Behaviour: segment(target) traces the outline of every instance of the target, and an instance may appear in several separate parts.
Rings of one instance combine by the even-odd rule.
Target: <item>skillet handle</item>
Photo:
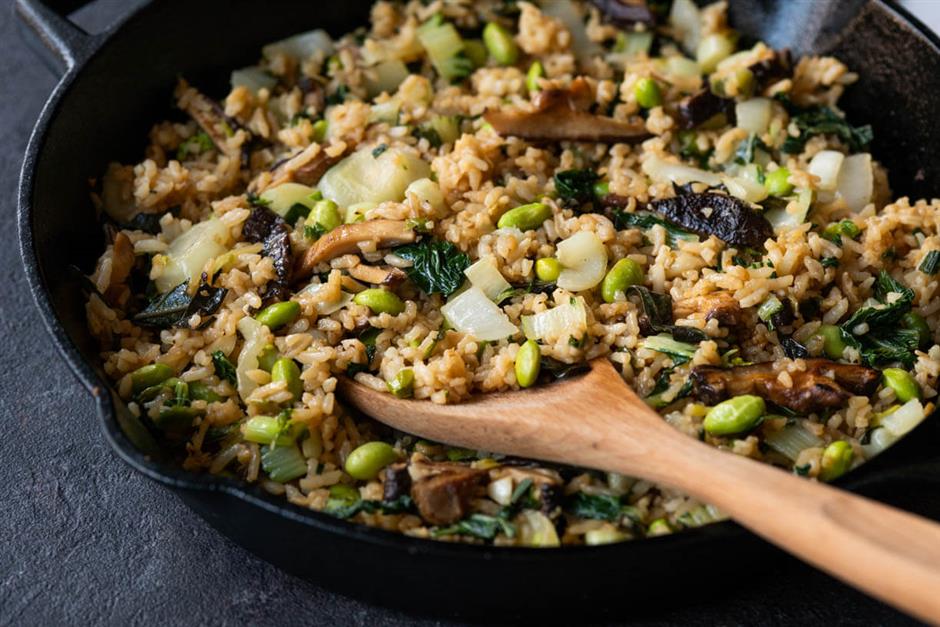
[[[52,7],[53,3],[40,0],[15,0],[15,10],[22,26],[21,32],[32,49],[37,52],[50,68],[57,74],[64,74],[88,57],[97,45],[98,37],[91,35],[68,19],[67,13],[88,2],[56,2],[58,10]]]

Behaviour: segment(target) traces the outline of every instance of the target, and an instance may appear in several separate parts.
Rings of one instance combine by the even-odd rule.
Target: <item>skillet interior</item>
[[[581,598],[647,598],[659,591],[673,596],[703,587],[701,580],[672,583],[666,591],[658,575],[700,569],[712,575],[765,555],[765,545],[730,522],[675,535],[602,548],[524,549],[489,549],[416,540],[305,511],[240,483],[187,473],[160,461],[160,451],[141,452],[148,444],[114,400],[97,365],[97,348],[85,328],[84,300],[73,265],[88,273],[103,245],[88,196],[87,179],[100,176],[109,160],[137,161],[150,124],[169,113],[172,85],[179,74],[216,95],[224,93],[229,69],[253,62],[262,44],[301,30],[322,26],[337,35],[365,21],[369,0],[315,3],[279,3],[277,11],[259,9],[259,2],[204,0],[198,3],[167,0],[144,7],[124,24],[80,70],[71,72],[59,87],[37,126],[24,166],[20,200],[21,240],[29,277],[46,324],[77,374],[94,394],[104,431],[119,455],[140,471],[179,490],[180,496],[212,524],[247,548],[288,570],[371,599],[427,609],[460,609],[484,614],[524,609],[531,616],[531,599],[542,599],[539,609],[551,613],[558,606],[604,609],[604,605],[576,603]],[[832,50],[861,75],[861,82],[842,100],[853,120],[875,126],[875,152],[890,168],[894,192],[930,196],[940,175],[940,160],[929,151],[940,142],[940,100],[933,95],[933,77],[940,75],[940,45],[881,2],[825,0],[785,3],[768,0],[731,0],[733,22],[747,34],[799,52]],[[931,419],[913,436],[847,478],[845,484],[887,496],[892,480],[919,476],[929,481],[940,477],[940,463],[929,455],[929,443],[940,430]],[[932,460],[925,465],[909,466],[911,460]],[[726,559],[729,547],[735,547],[735,560]]]

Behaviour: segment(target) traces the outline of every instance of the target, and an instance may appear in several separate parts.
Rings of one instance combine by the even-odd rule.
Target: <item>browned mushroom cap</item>
[[[253,193],[260,193],[267,189],[289,182],[294,182],[310,186],[316,185],[328,169],[339,161],[345,153],[335,156],[331,156],[325,152],[320,144],[313,143],[293,156],[278,162],[271,168],[269,176],[260,176],[253,181],[249,187]]]
[[[294,279],[302,279],[309,276],[318,264],[344,254],[360,252],[359,244],[369,242],[374,243],[377,249],[412,242],[416,239],[415,231],[404,221],[386,220],[382,219],[342,225],[328,232],[306,251],[295,271]]]
[[[696,313],[704,314],[706,320],[717,319],[721,325],[730,327],[737,326],[742,321],[742,310],[739,303],[729,291],[718,291],[706,295],[687,298],[674,303],[673,312],[676,318],[684,318]]]
[[[412,482],[411,495],[422,517],[431,524],[446,525],[456,522],[466,516],[470,500],[486,476],[486,471],[471,468],[461,464],[446,462],[432,462],[422,455],[416,454],[411,459],[408,469]]]
[[[590,0],[598,8],[607,21],[619,27],[629,27],[639,23],[654,26],[656,22],[655,16],[645,0]]]
[[[806,370],[789,372],[792,385],[788,386],[779,380],[778,376],[785,365],[775,362],[770,362],[724,369],[712,366],[700,366],[693,368],[691,375],[695,396],[707,404],[714,404],[731,397],[748,394],[756,395],[774,403],[802,414],[806,414],[843,406],[852,394],[868,396],[874,392],[880,380],[880,373],[876,370],[862,366],[838,363],[823,359],[806,359]]]
[[[112,306],[120,306],[124,304],[130,294],[126,282],[135,264],[134,248],[131,241],[124,232],[119,231],[115,234],[112,247],[111,262],[111,270],[107,286],[103,294],[105,301]]]
[[[550,469],[540,468],[523,468],[508,466],[501,466],[489,471],[491,479],[496,480],[507,477],[511,477],[516,484],[528,479],[537,485],[547,484],[550,485],[560,485],[564,482],[558,472]]]
[[[393,287],[397,285],[406,278],[406,274],[398,268],[374,266],[359,264],[348,269],[349,275],[357,280],[366,283]]]
[[[537,141],[559,141],[563,140],[597,142],[637,141],[649,137],[643,120],[628,123],[612,118],[589,113],[585,110],[593,100],[590,87],[584,79],[579,77],[566,89],[549,89],[537,93],[534,100],[535,109],[531,111],[487,111],[483,117],[500,135],[510,135]]]
[[[227,140],[232,131],[232,124],[225,114],[223,109],[219,103],[203,94],[183,80],[179,79],[175,93],[179,107],[189,115],[210,138],[218,150],[230,157],[241,159],[241,150],[237,148],[230,148]]]

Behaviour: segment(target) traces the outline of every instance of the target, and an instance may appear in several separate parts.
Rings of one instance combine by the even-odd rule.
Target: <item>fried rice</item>
[[[885,170],[867,151],[872,129],[846,122],[837,101],[858,76],[834,57],[792,58],[759,42],[746,48],[727,22],[725,1],[699,9],[688,0],[642,5],[626,16],[604,3],[413,0],[374,3],[369,26],[336,38],[315,30],[265,47],[258,65],[232,72],[232,90],[218,102],[181,80],[174,93],[179,113],[153,126],[139,164],[112,164],[92,186],[109,244],[97,263],[87,304],[88,327],[100,343],[103,367],[130,411],[190,471],[241,478],[297,505],[417,537],[511,545],[599,544],[679,531],[724,518],[719,511],[673,490],[629,477],[455,448],[388,429],[346,408],[336,391],[339,376],[397,395],[443,404],[576,375],[588,360],[605,357],[670,425],[709,444],[819,480],[832,480],[885,449],[933,411],[940,371],[940,303],[933,274],[940,268],[940,201],[891,199]],[[738,421],[729,427],[712,407],[732,408]],[[740,414],[742,397],[757,397],[758,411]]]

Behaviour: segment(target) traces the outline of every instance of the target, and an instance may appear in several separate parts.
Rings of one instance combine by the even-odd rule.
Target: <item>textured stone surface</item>
[[[437,624],[436,620],[422,619],[370,606],[326,591],[285,574],[229,542],[195,516],[171,492],[133,472],[112,454],[99,434],[91,400],[53,350],[33,312],[15,241],[15,190],[21,157],[33,122],[55,79],[21,43],[13,21],[10,0],[0,0],[0,135],[0,278],[4,287],[0,303],[0,595],[0,625],[188,623],[319,624],[354,625]],[[624,615],[649,625],[907,624],[911,621],[821,574],[784,557],[768,563],[762,573],[743,573],[710,600],[690,607],[624,608]],[[103,24],[121,3],[108,0],[83,13],[84,24]],[[663,580],[685,577],[687,573],[674,573]],[[363,564],[370,578],[380,574]],[[729,560],[736,548],[728,546]]]

